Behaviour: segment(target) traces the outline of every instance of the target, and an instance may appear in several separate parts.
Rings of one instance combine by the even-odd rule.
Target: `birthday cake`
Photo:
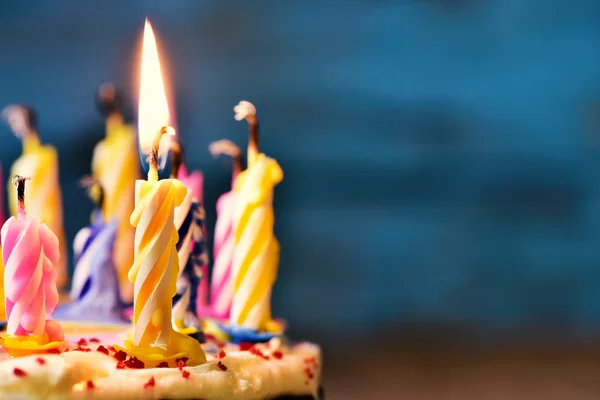
[[[232,188],[218,199],[212,269],[209,258],[202,189],[203,175],[198,171],[187,172],[182,144],[173,139],[165,145],[162,140],[172,134],[164,90],[148,95],[144,90],[152,82],[162,82],[154,36],[147,22],[144,37],[138,135],[140,150],[149,178],[142,181],[126,162],[111,162],[123,151],[135,146],[134,130],[123,122],[119,99],[113,87],[102,87],[97,99],[107,122],[107,136],[95,150],[91,176],[81,180],[95,206],[91,223],[78,232],[73,243],[75,270],[66,302],[58,294],[65,288],[62,222],[49,217],[61,203],[57,174],[44,175],[43,171],[58,171],[58,161],[54,147],[41,144],[33,110],[23,106],[10,106],[3,113],[16,135],[24,141],[23,156],[13,165],[14,176],[9,187],[15,198],[13,216],[2,225],[1,233],[0,294],[4,298],[0,305],[0,399],[240,399],[323,399],[321,388],[321,349],[309,342],[293,342],[285,335],[286,323],[271,316],[271,294],[278,270],[280,246],[274,235],[273,189],[284,177],[278,162],[258,151],[258,121],[254,105],[243,100],[234,108],[236,120],[249,122],[248,166],[242,170],[240,150],[231,141],[214,142],[209,149],[214,156],[227,155],[233,159]],[[25,185],[38,180],[40,174],[50,181],[45,185]],[[171,156],[170,177],[163,177],[167,157]],[[158,102],[150,107],[143,100],[149,96]],[[53,207],[39,207],[49,198]],[[145,71],[145,61],[155,65]],[[25,211],[28,203],[38,204]]]

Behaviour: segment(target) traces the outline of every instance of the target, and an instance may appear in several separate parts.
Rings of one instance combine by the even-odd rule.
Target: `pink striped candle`
[[[51,320],[51,315],[58,303],[59,298],[55,280],[56,276],[54,265],[60,258],[58,237],[37,217],[27,217],[24,205],[24,189],[26,178],[15,176],[12,180],[17,187],[18,203],[17,217],[12,217],[2,226],[1,237],[3,248],[3,259],[5,267],[4,281],[6,293],[7,334],[17,336],[40,336],[47,335],[49,341],[62,341],[64,336],[61,326],[55,321]]]
[[[235,242],[235,237],[233,229],[234,213],[236,194],[232,190],[221,195],[217,202],[217,220],[215,228],[213,256],[214,260],[211,284],[211,312],[214,317],[224,319],[229,318],[233,295],[233,282],[231,278],[231,272]],[[241,154],[239,148],[229,140],[222,140],[210,144],[210,150],[214,157],[224,154],[231,156],[233,161],[232,178],[232,188],[241,169]]]

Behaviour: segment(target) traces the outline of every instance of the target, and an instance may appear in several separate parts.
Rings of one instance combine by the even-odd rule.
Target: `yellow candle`
[[[239,174],[235,183],[236,201],[234,213],[235,248],[233,257],[232,274],[234,285],[234,293],[230,316],[230,323],[261,331],[265,330],[271,319],[270,305],[272,288],[276,278],[279,259],[279,245],[273,233],[274,217],[272,205],[273,189],[283,178],[283,171],[275,160],[257,152],[258,146],[258,123],[256,119],[254,106],[246,102],[242,102],[246,110],[242,113],[241,117],[247,119],[250,124],[250,143],[248,147],[248,168]],[[238,108],[236,118],[241,120]]]
[[[39,216],[42,222],[46,224],[59,239],[61,259],[55,264],[56,273],[56,283],[58,288],[62,288],[68,283],[67,254],[63,225],[62,197],[59,182],[58,154],[54,146],[42,144],[38,135],[34,111],[24,106],[9,106],[3,112],[16,136],[22,138],[23,150],[22,154],[13,164],[9,176],[21,175],[33,177],[25,195],[25,201],[31,214]],[[18,204],[15,184],[8,182],[8,196],[11,215],[17,215]]]
[[[127,277],[127,273],[133,262],[134,228],[129,224],[129,219],[134,207],[134,185],[139,176],[139,160],[137,154],[137,145],[134,128],[130,125],[124,123],[122,115],[118,112],[114,112],[106,116],[106,137],[95,146],[92,162],[92,173],[104,189],[103,215],[107,221],[117,218],[119,225],[117,236],[113,253],[113,257],[119,280],[121,298],[128,303],[133,300],[133,288]]]
[[[171,128],[159,125],[154,129],[159,131],[152,141],[148,181],[138,180],[135,187],[135,207],[130,219],[131,224],[135,227],[134,262],[129,272],[129,279],[134,285],[133,341],[126,343],[128,353],[139,358],[149,366],[155,365],[162,361],[184,356],[189,358],[188,365],[195,365],[205,362],[206,358],[200,343],[191,337],[173,330],[171,321],[172,313],[172,299],[176,292],[176,285],[179,269],[179,263],[176,245],[179,238],[174,223],[174,208],[182,204],[187,192],[185,185],[177,179],[158,180],[158,156],[161,136],[165,133],[174,133]],[[169,122],[168,109],[162,83],[162,79],[154,35],[148,21],[146,21],[142,57],[142,75],[139,116],[140,121],[139,134],[141,143],[147,142],[147,136],[151,134],[148,120],[158,122],[162,121],[165,125]]]

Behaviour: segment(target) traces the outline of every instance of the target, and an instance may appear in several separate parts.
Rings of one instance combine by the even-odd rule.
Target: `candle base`
[[[66,341],[50,341],[47,335],[39,336],[27,336],[9,335],[7,334],[0,338],[0,344],[7,352],[12,357],[20,357],[34,354],[45,353],[52,349],[56,349],[63,345]]]
[[[124,351],[131,357],[135,357],[142,361],[146,368],[153,368],[164,362],[176,364],[176,359],[187,358],[187,365],[193,366],[202,364],[206,362],[206,357],[203,349],[200,343],[196,340],[189,336],[179,332],[173,331],[166,349],[156,346],[135,346],[131,340],[124,340],[125,347],[114,345],[115,349]]]
[[[214,321],[213,322],[216,328],[221,331],[221,335],[227,336],[229,342],[234,343],[240,343],[244,342],[251,343],[262,343],[267,342],[273,338],[282,336],[285,331],[286,325],[285,321],[281,320],[271,320],[265,324],[265,331],[260,331],[237,324],[225,323]],[[209,329],[204,331],[209,332]]]

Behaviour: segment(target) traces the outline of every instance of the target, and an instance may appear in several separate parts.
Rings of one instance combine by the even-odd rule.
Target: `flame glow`
[[[155,36],[152,27],[146,18],[145,24],[142,48],[141,77],[138,114],[138,135],[141,152],[145,155],[149,154],[158,130],[165,125],[170,125],[170,121],[169,108],[166,95]],[[168,150],[170,138],[165,134],[161,141],[159,154],[164,162],[164,156]]]

